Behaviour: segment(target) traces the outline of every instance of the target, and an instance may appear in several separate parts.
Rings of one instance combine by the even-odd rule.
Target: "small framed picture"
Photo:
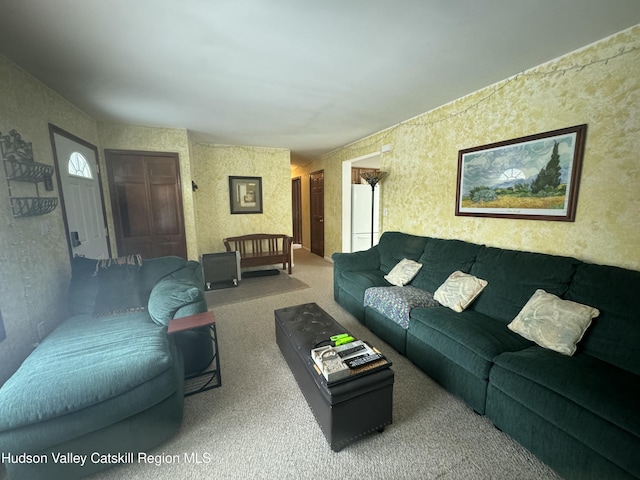
[[[259,214],[263,213],[262,193],[262,177],[229,176],[229,186],[230,208],[231,214]]]
[[[587,124],[570,127],[459,151],[456,208],[455,215],[466,216],[540,220],[575,221],[579,183],[585,144]]]

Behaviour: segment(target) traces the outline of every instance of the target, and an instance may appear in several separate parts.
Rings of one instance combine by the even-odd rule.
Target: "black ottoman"
[[[332,449],[338,451],[348,444],[364,435],[375,431],[382,432],[385,426],[392,423],[392,404],[394,373],[390,368],[385,368],[337,383],[328,385],[323,375],[316,370],[310,354],[310,350],[328,340],[330,336],[349,332],[316,304],[311,303],[275,310],[275,330],[277,343]]]

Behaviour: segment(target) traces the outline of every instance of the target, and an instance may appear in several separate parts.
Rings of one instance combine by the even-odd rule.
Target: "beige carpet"
[[[248,278],[243,278],[237,287],[233,287],[215,290],[211,290],[205,293],[206,300],[210,309],[217,307],[246,301],[303,289],[309,288],[309,285],[286,273],[281,272],[277,275]]]

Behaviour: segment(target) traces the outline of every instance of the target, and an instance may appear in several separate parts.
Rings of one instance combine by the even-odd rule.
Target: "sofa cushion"
[[[614,463],[622,466],[636,475],[640,474],[640,457],[636,454],[640,449],[640,415],[637,410],[640,403],[640,383],[635,375],[581,352],[571,358],[536,346],[518,352],[503,353],[495,359],[495,367],[491,370],[490,381],[492,386],[586,445]],[[491,388],[487,402],[487,414],[491,417],[493,410]],[[500,411],[495,414],[504,416],[504,412]]]
[[[336,252],[332,254],[332,259],[334,263],[334,272],[355,271],[373,269],[379,268],[380,264],[379,250],[378,246],[375,246],[367,250],[350,253],[346,253]]]
[[[421,264],[415,261],[404,258],[383,278],[393,285],[401,287],[411,282],[422,266]]]
[[[411,284],[414,286],[430,292],[435,292],[438,287],[445,281],[452,272],[457,271],[468,273],[476,257],[476,256],[483,246],[459,240],[452,240],[433,238],[428,238],[425,247],[421,255],[417,261],[423,265]]]
[[[169,275],[169,277],[181,282],[188,283],[204,290],[204,282],[202,268],[200,263],[193,261],[186,261],[183,266]]]
[[[68,291],[68,306],[70,315],[89,314],[93,313],[96,298],[99,286],[96,270],[98,260],[77,256],[72,258],[71,263],[71,273],[72,275]]]
[[[598,309],[600,313],[584,336],[579,348],[590,355],[634,373],[640,375],[640,316],[638,312],[638,296],[640,292],[640,272],[617,267],[582,263],[578,266],[565,298],[576,302],[590,305]]]
[[[27,432],[30,425],[37,425],[37,437],[19,436],[25,444],[12,443],[11,449],[37,448],[55,444],[104,427],[148,408],[173,394],[180,386],[174,372],[176,360],[164,328],[154,324],[145,312],[95,319],[86,314],[69,318],[48,336],[24,362],[18,370],[0,389],[0,432],[25,428]]]
[[[384,273],[380,270],[368,270],[364,271],[355,271],[343,272],[340,280],[339,281],[339,286],[348,293],[363,303],[365,290],[370,287],[389,286],[391,285],[384,279]]]
[[[599,313],[597,309],[561,298],[538,289],[512,322],[507,325],[509,329],[536,343],[541,346],[569,356],[574,355],[578,343],[582,338],[587,329],[591,324],[593,318],[597,317]]]
[[[153,287],[164,277],[184,267],[187,262],[185,259],[177,256],[166,256],[148,259],[144,258],[140,274],[141,285],[140,288],[144,298],[148,298]]]
[[[193,305],[195,309],[193,313],[203,311],[201,303],[204,299],[204,282],[198,274],[200,271],[200,265],[196,262],[185,262],[183,267],[160,280],[154,287],[149,297],[148,308],[149,314],[153,321],[161,325],[168,325],[171,320],[175,317],[177,312],[185,307]]]
[[[97,273],[99,286],[93,312],[94,317],[108,316],[144,310],[146,306],[146,298],[141,291],[140,284],[140,270],[142,259],[138,254],[126,257],[98,261]]]
[[[380,238],[377,247],[380,258],[380,269],[387,275],[398,262],[405,258],[416,261],[423,253],[427,238],[398,232],[385,232]]]
[[[494,358],[502,352],[520,350],[533,344],[507,328],[505,324],[478,312],[471,310],[458,313],[446,307],[433,307],[412,309],[409,330],[411,334],[437,350],[481,379],[487,379]]]
[[[459,313],[463,311],[473,302],[486,286],[487,282],[472,275],[458,271],[454,271],[447,279],[434,293],[434,298],[441,304]]]
[[[395,286],[389,287],[373,287],[366,290],[364,298],[364,307],[368,306],[383,314],[390,320],[407,329],[409,325],[410,313],[413,308],[420,307],[430,307],[440,305],[434,299],[432,294],[423,290],[410,286],[401,287]]]
[[[470,308],[484,314],[506,323],[512,321],[536,290],[541,289],[558,296],[562,297],[566,292],[576,267],[580,262],[574,258],[527,252],[501,249],[490,247],[484,247],[477,255],[476,260],[469,273],[487,281],[488,285]]]
[[[150,295],[148,305],[148,312],[153,321],[160,325],[168,326],[169,322],[173,319],[176,312],[182,307],[198,301],[203,297],[202,293],[197,287],[179,282],[171,278],[166,278],[157,283]]]

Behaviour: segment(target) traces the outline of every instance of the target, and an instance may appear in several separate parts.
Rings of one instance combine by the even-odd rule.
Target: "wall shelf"
[[[36,183],[45,181],[53,175],[54,166],[33,162],[21,161],[12,159],[10,160],[5,160],[5,164],[7,171],[7,180]]]
[[[47,214],[55,210],[58,203],[57,197],[41,197],[39,191],[38,184],[43,182],[46,190],[53,190],[52,178],[54,171],[53,166],[35,162],[33,156],[32,143],[23,141],[16,130],[11,130],[8,135],[0,136],[0,148],[2,153],[13,217],[29,217]],[[12,182],[22,182],[35,184],[36,196],[25,197],[21,196],[14,196],[12,190]]]
[[[56,207],[59,200],[55,197],[10,197],[14,217],[26,217],[43,215],[52,212]]]

